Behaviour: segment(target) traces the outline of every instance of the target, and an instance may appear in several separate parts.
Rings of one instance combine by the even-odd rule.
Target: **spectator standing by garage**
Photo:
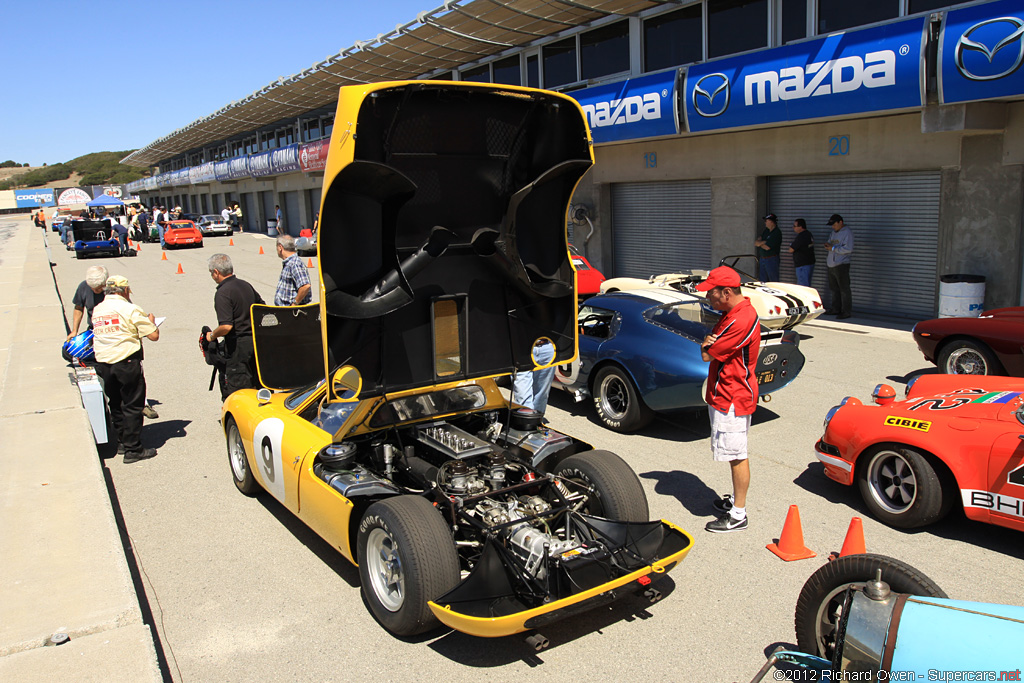
[[[789,248],[789,252],[792,254],[797,283],[802,286],[810,287],[816,261],[813,236],[807,229],[806,222],[803,218],[794,219],[793,228],[796,236]]]
[[[136,215],[138,229],[139,229],[136,239],[143,241],[148,241],[150,237],[149,233],[150,231],[149,225],[150,221],[149,213],[147,211],[143,210]]]
[[[229,205],[226,203],[224,207],[221,212],[222,219],[225,224],[234,227],[233,216]]]
[[[158,229],[160,243],[163,250],[165,247],[165,224],[167,217],[164,206],[160,206],[155,210],[154,217],[154,221]]]
[[[142,308],[131,302],[129,281],[122,276],[111,276],[106,283],[103,301],[97,304],[92,317],[97,372],[103,380],[111,421],[119,442],[118,453],[124,452],[124,462],[128,464],[154,457],[157,453],[155,449],[142,447],[141,432],[146,395],[146,385],[141,363],[143,358],[142,339],[159,340],[159,331],[152,314],[146,314]]]
[[[825,245],[828,251],[827,262],[831,295],[831,308],[825,312],[834,315],[839,319],[845,319],[851,317],[852,311],[852,295],[850,281],[850,268],[854,246],[854,237],[851,229],[846,226],[841,215],[833,213],[828,222],[833,231]]]
[[[775,214],[769,212],[764,218],[764,228],[759,239],[755,241],[755,245],[758,249],[759,261],[759,276],[762,282],[775,282],[779,280],[780,255],[782,240],[781,232],[777,226],[777,218]]]
[[[729,267],[721,266],[712,270],[705,281],[696,286],[698,290],[707,292],[707,298],[712,308],[725,313],[701,345],[702,360],[710,363],[705,399],[708,405],[711,428],[711,449],[715,461],[726,461],[730,463],[733,493],[715,502],[714,507],[723,515],[705,525],[706,530],[715,534],[747,529],[748,524],[745,506],[750,477],[747,444],[751,418],[757,407],[758,389],[755,371],[760,343],[760,324],[757,314],[749,300],[741,295],[739,274]]]
[[[296,253],[295,239],[288,235],[278,235],[276,243],[277,256],[283,260],[282,268],[275,294],[274,304],[280,306],[308,304],[311,299],[311,285],[307,270]]]
[[[232,213],[234,217],[235,221],[235,225],[240,231],[244,231],[243,215],[243,211],[239,203],[235,201]]]
[[[209,259],[208,264],[212,279],[218,284],[214,300],[218,326],[207,334],[207,340],[213,342],[220,338],[224,338],[226,365],[224,372],[219,375],[222,400],[238,389],[256,387],[256,373],[250,309],[253,303],[263,304],[264,300],[251,285],[235,276],[230,258],[224,254],[215,254]]]
[[[276,227],[277,231],[281,234],[285,234],[283,218],[282,212],[279,205],[275,205],[275,213]]]

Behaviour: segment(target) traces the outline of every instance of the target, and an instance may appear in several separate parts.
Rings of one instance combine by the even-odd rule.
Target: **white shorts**
[[[752,415],[740,416],[735,416],[735,407],[731,405],[728,413],[724,413],[708,405],[711,430],[711,448],[714,460],[719,461],[730,461],[747,459],[747,437],[751,422]]]

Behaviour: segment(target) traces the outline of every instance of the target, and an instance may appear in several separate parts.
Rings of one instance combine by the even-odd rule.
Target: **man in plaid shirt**
[[[288,235],[279,235],[276,246],[278,256],[283,260],[281,273],[275,295],[274,304],[279,306],[292,305],[299,305],[309,303],[311,299],[311,285],[307,270],[300,259],[296,254],[295,239]]]

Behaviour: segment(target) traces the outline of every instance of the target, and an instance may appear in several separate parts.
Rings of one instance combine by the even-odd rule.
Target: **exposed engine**
[[[377,434],[373,440],[363,443],[348,441],[333,445],[320,454],[314,470],[318,476],[349,499],[385,493],[417,493],[431,495],[437,508],[451,522],[465,575],[474,567],[489,537],[517,556],[522,571],[534,580],[545,581],[552,566],[588,553],[587,540],[574,532],[567,513],[578,511],[586,502],[589,491],[580,485],[540,470],[535,466],[555,454],[565,455],[574,451],[575,442],[569,437],[541,426],[537,414],[513,414],[507,427],[499,421],[499,411],[457,418],[458,424],[447,421],[430,422]]]

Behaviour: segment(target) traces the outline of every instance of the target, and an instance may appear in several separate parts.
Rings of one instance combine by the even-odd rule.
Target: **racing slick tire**
[[[559,463],[555,475],[594,489],[594,494],[584,507],[587,514],[618,521],[637,522],[647,522],[650,518],[647,498],[638,477],[629,465],[617,455],[609,451],[593,450],[571,456]]]
[[[842,557],[827,563],[812,574],[805,583],[798,598],[795,611],[795,625],[798,647],[801,651],[828,659],[833,658],[835,643],[835,630],[843,604],[845,591],[849,585],[861,585],[875,578],[877,570],[882,569],[882,580],[889,584],[892,591],[933,598],[947,598],[946,594],[933,580],[906,563],[886,556],[874,554],[858,554]]]
[[[889,526],[907,529],[925,526],[939,520],[947,514],[953,503],[953,499],[936,470],[923,454],[914,449],[898,444],[879,444],[866,451],[858,459],[864,466],[858,468],[858,484],[862,498],[873,516]]]
[[[977,341],[966,339],[959,339],[946,344],[939,353],[937,365],[940,371],[947,374],[1004,375],[1005,372],[995,355],[987,345]]]
[[[606,427],[621,433],[629,433],[646,427],[654,419],[654,413],[643,401],[626,372],[618,367],[610,365],[600,369],[595,376],[592,395],[597,416]]]
[[[242,438],[234,418],[229,416],[226,420],[225,427],[229,463],[234,483],[240,492],[248,496],[255,496],[259,491],[259,484],[257,483],[247,460]]]
[[[362,593],[374,616],[385,629],[398,636],[412,636],[435,628],[439,625],[426,603],[445,594],[457,585],[460,579],[459,562],[453,539],[442,517],[425,498],[407,495],[385,499],[371,505],[360,522],[357,541],[357,555]]]

